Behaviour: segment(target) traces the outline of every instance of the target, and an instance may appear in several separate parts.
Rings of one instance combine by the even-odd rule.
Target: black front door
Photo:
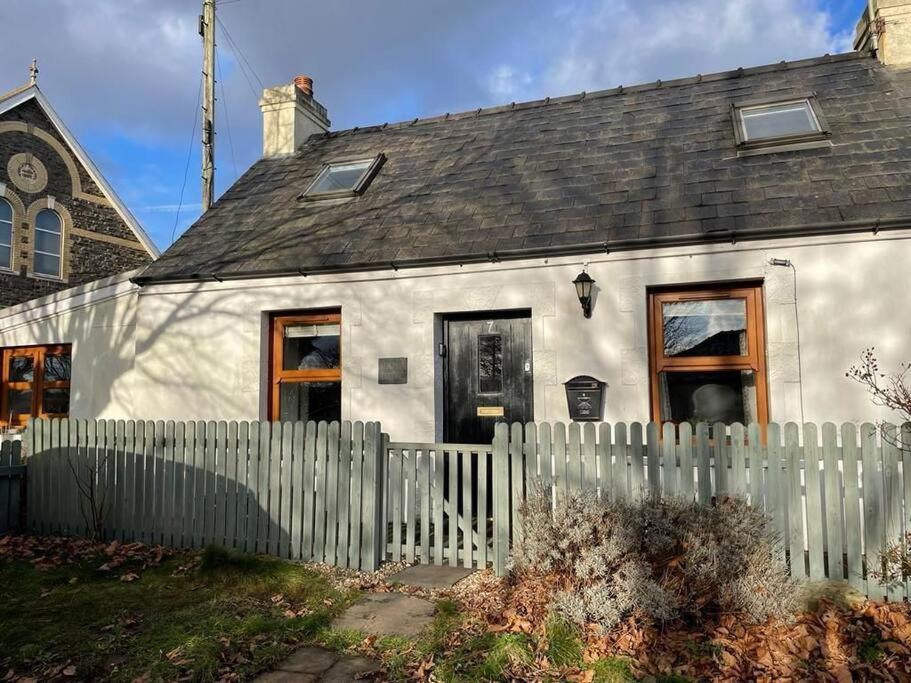
[[[494,313],[450,316],[444,319],[444,391],[445,399],[444,438],[449,443],[488,444],[492,442],[495,424],[499,422],[525,422],[533,419],[533,384],[531,327],[529,312],[498,312]]]

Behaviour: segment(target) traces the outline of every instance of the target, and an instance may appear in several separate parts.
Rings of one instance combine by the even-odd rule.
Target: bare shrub
[[[885,586],[893,588],[900,587],[911,575],[911,532],[908,532],[898,540],[887,544],[880,554],[880,567],[871,570],[871,575]]]
[[[678,617],[698,620],[710,612],[735,612],[759,623],[772,616],[786,616],[796,608],[798,590],[778,552],[778,541],[767,518],[738,499],[728,499],[713,507],[677,499],[605,502],[590,494],[572,494],[551,510],[550,494],[533,490],[523,509],[523,538],[513,551],[515,576],[545,578],[553,588],[551,611],[579,625],[594,623],[609,629],[631,614],[642,613],[662,622]]]

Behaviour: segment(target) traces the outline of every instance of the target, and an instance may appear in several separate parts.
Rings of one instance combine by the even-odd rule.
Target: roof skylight
[[[349,197],[362,193],[370,183],[386,158],[381,154],[373,158],[349,161],[333,162],[326,164],[308,188],[302,193],[301,198],[311,200],[329,198]]]
[[[760,138],[774,138],[790,135],[819,132],[819,125],[808,102],[804,101],[775,105],[760,106],[741,109],[741,117],[743,124],[745,140],[754,140]]]
[[[739,146],[769,146],[788,143],[814,141],[824,138],[827,134],[826,126],[813,96],[789,101],[735,105],[733,110],[736,139]]]

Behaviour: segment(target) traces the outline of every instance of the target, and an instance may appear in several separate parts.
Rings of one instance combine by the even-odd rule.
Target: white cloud
[[[491,94],[500,99],[504,100],[509,99],[524,91],[532,82],[532,76],[526,72],[518,71],[515,67],[508,65],[499,65],[490,76],[487,83],[487,87]]]
[[[831,15],[804,0],[607,0],[591,0],[562,6],[550,17],[546,35],[561,37],[547,42],[551,53],[541,61],[534,78],[511,82],[522,99],[562,95],[584,90],[589,91],[661,79],[665,80],[697,74],[845,51],[851,48],[851,35],[834,31]],[[509,73],[511,67],[498,66],[487,81],[490,93],[496,95],[504,73]]]
[[[317,97],[327,106],[335,128],[366,125],[632,83],[840,51],[849,47],[850,36],[834,34],[829,17],[817,4],[836,0],[556,0],[395,0],[389,3],[354,0],[308,3],[297,0],[245,0],[220,4],[219,51],[223,82],[217,89],[217,186],[223,189],[234,177],[234,157],[241,172],[259,156],[261,127],[256,77],[246,82],[222,27],[226,25],[264,85],[287,83],[299,72],[315,77]],[[142,214],[165,245],[175,222],[164,206],[178,204],[183,186],[186,211],[198,200],[198,128],[192,136],[201,68],[201,44],[197,32],[198,0],[0,0],[3,47],[0,53],[0,91],[24,84],[32,57],[39,58],[41,89],[130,205],[150,208]]]

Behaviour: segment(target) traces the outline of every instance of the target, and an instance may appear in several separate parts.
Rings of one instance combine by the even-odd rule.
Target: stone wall
[[[0,308],[12,305],[103,277],[134,269],[150,262],[151,256],[81,164],[35,100],[30,100],[0,115],[0,195],[13,207],[13,261],[11,270],[0,269]],[[31,259],[34,242],[34,215],[42,208],[56,210],[63,223],[63,265],[61,278],[50,278],[32,274]]]

